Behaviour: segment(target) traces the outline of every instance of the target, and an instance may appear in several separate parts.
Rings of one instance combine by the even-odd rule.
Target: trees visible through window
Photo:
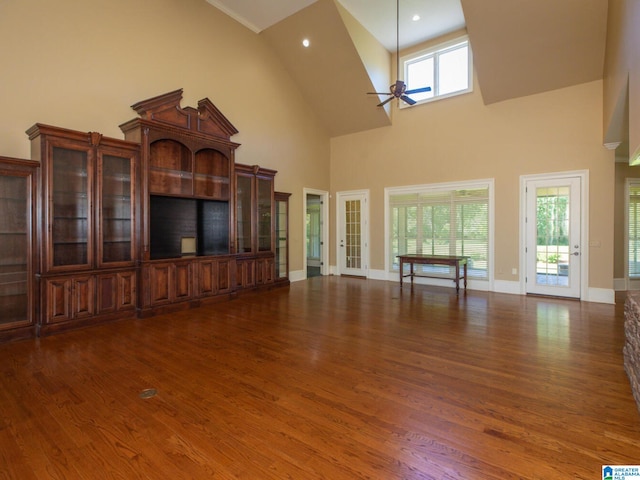
[[[398,271],[399,267],[397,256],[403,254],[459,255],[470,256],[469,277],[488,279],[489,247],[490,183],[481,184],[440,187],[421,186],[409,189],[388,189],[389,249],[391,271]],[[433,265],[416,265],[415,268],[422,268],[421,273],[430,273],[437,274],[448,273],[450,267]]]
[[[404,73],[404,80],[409,90],[430,86],[432,90],[427,92],[412,94],[411,98],[419,103],[428,101],[436,98],[462,94],[472,90],[472,67],[471,54],[467,37],[406,56],[401,59]]]

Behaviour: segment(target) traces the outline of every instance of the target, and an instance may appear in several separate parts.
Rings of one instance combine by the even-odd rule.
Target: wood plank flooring
[[[623,366],[623,306],[469,291],[456,297],[455,289],[420,286],[399,288],[397,283],[337,277],[316,277],[275,291],[246,295],[227,303],[141,320],[124,321],[43,338],[0,345],[0,479],[235,479],[600,479],[602,464],[640,464],[640,419]],[[140,397],[148,389],[158,390],[150,399]]]

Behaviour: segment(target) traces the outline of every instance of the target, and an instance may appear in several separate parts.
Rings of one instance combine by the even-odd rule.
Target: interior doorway
[[[305,241],[304,245],[305,269],[307,278],[324,275],[327,275],[326,267],[328,255],[327,229],[328,221],[328,192],[309,189],[304,189],[305,213]]]

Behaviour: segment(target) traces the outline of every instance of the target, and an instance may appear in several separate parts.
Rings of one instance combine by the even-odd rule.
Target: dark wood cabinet
[[[0,157],[0,340],[23,338],[35,335],[35,281],[37,252],[35,246],[36,232],[34,223],[39,164],[32,161]]]
[[[274,240],[275,244],[275,282],[282,283],[289,283],[289,203],[290,193],[278,192],[274,192],[275,210],[275,236]]]
[[[274,221],[275,204],[274,199],[274,179],[276,171],[256,166],[236,164],[235,170],[236,176],[236,252],[244,253],[273,252],[273,243],[275,226]]]
[[[137,258],[136,215],[136,191],[139,146],[134,143],[105,137],[95,132],[79,132],[36,123],[27,133],[32,143],[32,157],[40,160],[42,175],[40,262],[41,288],[40,328],[43,333],[75,326],[80,322],[94,322],[135,315],[135,303],[128,299],[131,293],[130,279],[134,278]]]
[[[196,108],[180,106],[182,89],[139,102],[131,107],[141,116],[120,126],[126,139],[140,143],[142,172],[140,214],[142,276],[139,287],[139,308],[142,316],[176,308],[194,306],[222,295],[229,295],[236,291],[235,234],[235,193],[234,188],[235,150],[240,145],[229,140],[237,131],[208,99],[201,100]]]
[[[275,171],[257,166],[252,166],[236,164],[235,172],[236,176],[236,248],[239,255],[237,261],[238,269],[236,281],[239,289],[244,289],[273,284],[275,276],[274,246],[275,230],[275,216],[274,183]]]
[[[32,160],[0,159],[0,339],[46,334],[116,319],[142,317],[231,298],[239,292],[276,285],[288,277],[287,229],[281,222],[283,196],[274,197],[274,169],[235,164],[235,151],[240,145],[230,140],[238,131],[206,97],[196,107],[181,107],[182,89],[133,104],[139,117],[120,125],[125,140],[106,137],[96,132],[82,132],[37,123],[26,132],[31,143]]]

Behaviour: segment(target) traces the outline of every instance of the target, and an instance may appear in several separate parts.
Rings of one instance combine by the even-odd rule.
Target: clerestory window
[[[404,79],[408,90],[430,86],[432,91],[412,94],[411,98],[419,104],[473,91],[473,82],[472,55],[467,36],[443,44],[402,57],[400,62],[403,67]],[[409,106],[401,102],[401,107]]]

